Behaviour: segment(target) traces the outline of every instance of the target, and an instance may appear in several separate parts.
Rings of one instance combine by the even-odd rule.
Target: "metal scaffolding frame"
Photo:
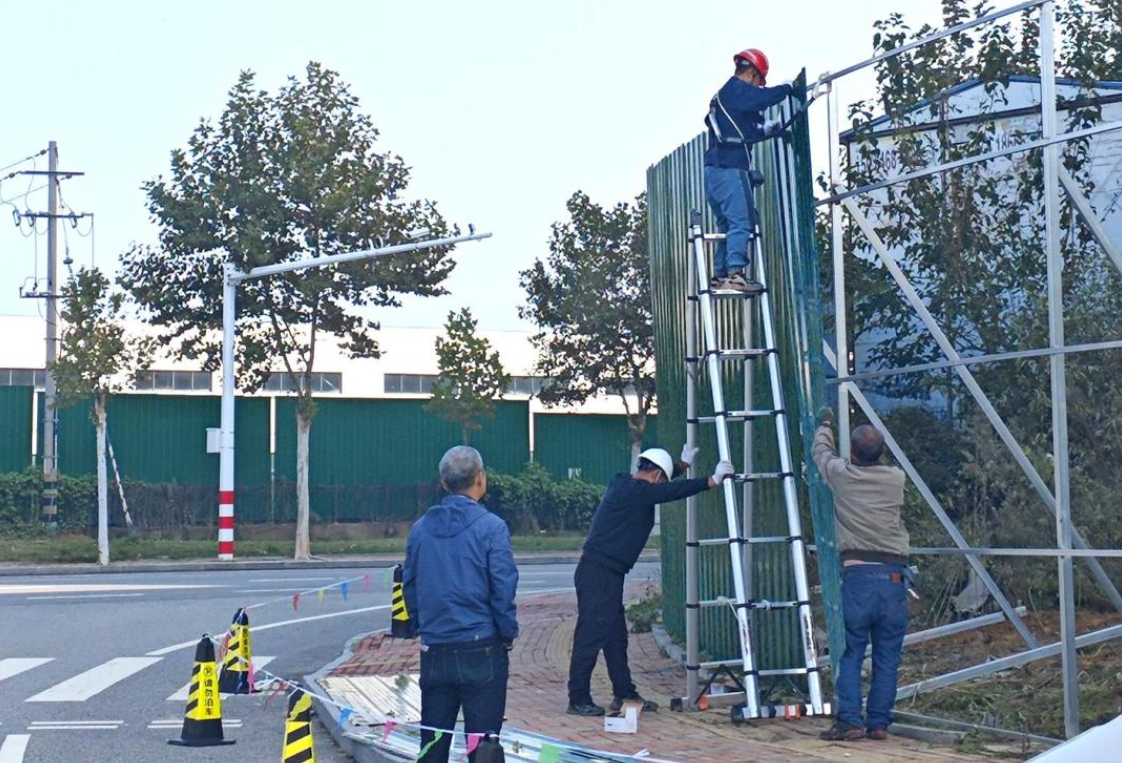
[[[1077,636],[1074,617],[1073,563],[1082,558],[1096,582],[1115,607],[1122,613],[1122,596],[1097,558],[1122,556],[1122,550],[1094,551],[1074,526],[1071,517],[1067,420],[1066,358],[1069,353],[1117,349],[1122,343],[1113,341],[1067,347],[1064,338],[1060,202],[1062,188],[1111,262],[1122,274],[1122,253],[1108,238],[1087,199],[1061,163],[1060,146],[1064,143],[1122,128],[1122,120],[1067,133],[1059,132],[1055,70],[1055,0],[1030,0],[916,40],[818,79],[814,95],[827,98],[830,195],[817,203],[830,206],[836,353],[824,343],[827,360],[837,371],[839,441],[849,440],[851,398],[885,435],[887,444],[957,547],[949,549],[912,549],[917,554],[963,555],[1027,645],[1027,651],[901,688],[901,698],[1059,654],[1062,660],[1065,731],[1069,738],[1079,733],[1079,695],[1076,648],[1122,636],[1122,625]],[[959,355],[856,201],[856,197],[923,177],[1038,149],[1043,151],[1049,346],[1042,349],[965,358]],[[953,35],[1034,9],[1039,12],[1042,134],[1039,140],[917,170],[854,188],[846,187],[840,165],[839,97],[834,83],[844,76]],[[1055,548],[1035,549],[971,548],[855,382],[861,380],[937,368],[954,369],[1055,520],[1057,537]],[[844,263],[846,254],[843,226],[847,216],[856,226],[947,359],[943,362],[855,375],[836,360],[849,357]],[[969,366],[1026,357],[1048,357],[1050,366],[1052,413],[1053,490],[1047,485],[971,373]],[[1016,610],[986,570],[981,560],[986,556],[1056,557],[1059,570],[1061,639],[1058,643],[1040,646]]]

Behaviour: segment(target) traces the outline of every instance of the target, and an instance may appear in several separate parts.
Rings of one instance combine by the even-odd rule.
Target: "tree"
[[[106,462],[107,406],[111,394],[119,390],[122,383],[135,381],[135,376],[148,367],[154,343],[151,339],[129,336],[120,320],[125,295],[111,290],[109,282],[99,270],[82,268],[62,289],[62,317],[64,326],[60,355],[51,368],[57,384],[59,407],[74,405],[93,397],[92,419],[96,429],[97,453],[98,527],[98,564],[109,564],[108,519],[108,483]]]
[[[337,73],[312,62],[301,79],[292,78],[274,94],[256,88],[253,72],[242,72],[217,123],[203,121],[193,132],[185,148],[172,151],[170,179],[160,177],[144,185],[152,218],[159,228],[158,246],[136,246],[124,256],[122,279],[155,324],[165,327],[179,357],[200,360],[207,371],[220,364],[221,293],[223,265],[228,262],[243,272],[257,266],[348,252],[402,239],[419,228],[443,235],[449,229],[431,201],[403,199],[410,173],[400,156],[377,152],[378,131]],[[354,308],[399,305],[399,294],[437,295],[453,265],[447,248],[435,248],[412,254],[299,271],[244,283],[238,288],[238,387],[251,392],[260,388],[274,372],[283,374],[297,399],[297,526],[295,558],[309,557],[309,441],[315,406],[313,398],[317,341],[325,335],[333,336],[352,357],[378,357],[377,324],[359,315]],[[220,255],[196,254],[217,249]]]
[[[586,194],[577,191],[567,202],[569,220],[553,224],[548,256],[521,273],[521,283],[529,299],[519,314],[539,326],[532,340],[538,352],[536,371],[550,380],[538,396],[547,405],[582,403],[595,395],[614,394],[622,400],[627,416],[633,455],[638,455],[645,434],[646,418],[655,402],[654,345],[648,260],[646,194],[638,196],[633,204],[620,203],[609,210],[592,202]]]
[[[493,418],[496,398],[500,398],[510,383],[510,376],[504,372],[499,353],[491,349],[490,341],[476,334],[477,322],[467,307],[457,312],[450,312],[445,326],[446,336],[437,338],[436,347],[440,374],[433,387],[431,400],[425,407],[429,412],[459,425],[463,444],[469,444],[471,433],[480,429],[483,419]]]

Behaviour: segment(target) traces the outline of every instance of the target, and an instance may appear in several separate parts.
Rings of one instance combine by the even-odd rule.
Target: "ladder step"
[[[782,410],[736,410],[732,411],[728,411],[723,417],[727,423],[735,423],[753,420],[773,417],[781,413],[786,413]],[[718,416],[704,416],[691,419],[687,419],[687,423],[703,423],[708,424],[717,422]]]
[[[705,292],[712,298],[730,298],[749,299],[757,297],[766,292],[767,288],[753,291],[742,291],[735,289],[709,289]],[[700,296],[691,294],[686,297],[690,301],[698,301]]]
[[[756,674],[762,677],[794,675],[806,675],[809,671],[805,667],[801,668],[777,669],[758,670]],[[699,663],[699,667],[703,669],[721,667],[738,668],[742,668],[742,660],[734,659],[719,661],[704,661]]]
[[[741,538],[714,538],[702,539],[698,541],[698,545],[703,546],[708,546],[727,545],[737,543],[759,544],[789,542],[794,539],[789,536],[757,536],[759,537]]]
[[[746,604],[747,608],[758,610],[790,609],[797,608],[801,602],[793,601],[774,601],[762,600],[760,601],[750,601]],[[741,606],[731,599],[722,597],[717,599],[700,601],[698,605],[703,608],[724,607],[730,606],[739,608]]]
[[[708,351],[700,356],[687,356],[686,361],[690,363],[697,363],[711,355],[715,355],[718,360],[739,360],[759,358],[765,357],[773,351],[768,349],[725,349],[721,350],[714,350]]]
[[[703,234],[702,238],[706,241],[722,241],[727,239],[727,234],[715,233],[713,234]]]
[[[781,480],[795,475],[789,472],[768,472],[766,473],[738,473],[733,476],[733,480],[737,482],[753,482],[775,480]]]

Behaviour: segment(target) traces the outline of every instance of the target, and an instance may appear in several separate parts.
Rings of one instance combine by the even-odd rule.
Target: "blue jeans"
[[[505,712],[509,664],[508,652],[496,638],[479,642],[451,645],[433,645],[421,653],[420,689],[422,694],[421,725],[438,729],[454,729],[462,706],[465,733],[499,733]],[[421,759],[421,763],[447,763],[452,738],[446,733]],[[422,749],[436,737],[434,732],[421,730]],[[469,759],[474,763],[474,752]]]
[[[838,720],[848,725],[870,729],[887,728],[894,720],[892,713],[897,691],[897,676],[908,617],[903,567],[896,565],[859,565],[844,568],[842,589],[846,637],[846,649],[841,659],[836,687],[838,698]],[[861,666],[870,640],[872,644],[872,669],[864,722],[862,716]]]
[[[706,198],[716,219],[718,232],[728,235],[725,240],[718,242],[714,262],[714,275],[723,279],[730,274],[746,271],[750,262],[749,249],[756,219],[753,191],[747,171],[737,169],[706,166],[704,170],[704,182]]]

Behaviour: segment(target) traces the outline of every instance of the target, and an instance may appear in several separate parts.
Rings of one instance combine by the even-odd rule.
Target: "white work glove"
[[[735,473],[735,469],[733,465],[730,461],[720,461],[715,468],[711,478],[714,483],[718,485],[726,479],[731,478]]]
[[[699,452],[699,447],[694,447],[687,443],[684,444],[681,452],[680,461],[685,463],[688,466],[692,465],[694,460]]]
[[[765,137],[769,138],[781,133],[783,126],[781,122],[772,120],[764,122],[763,129],[763,133]]]

